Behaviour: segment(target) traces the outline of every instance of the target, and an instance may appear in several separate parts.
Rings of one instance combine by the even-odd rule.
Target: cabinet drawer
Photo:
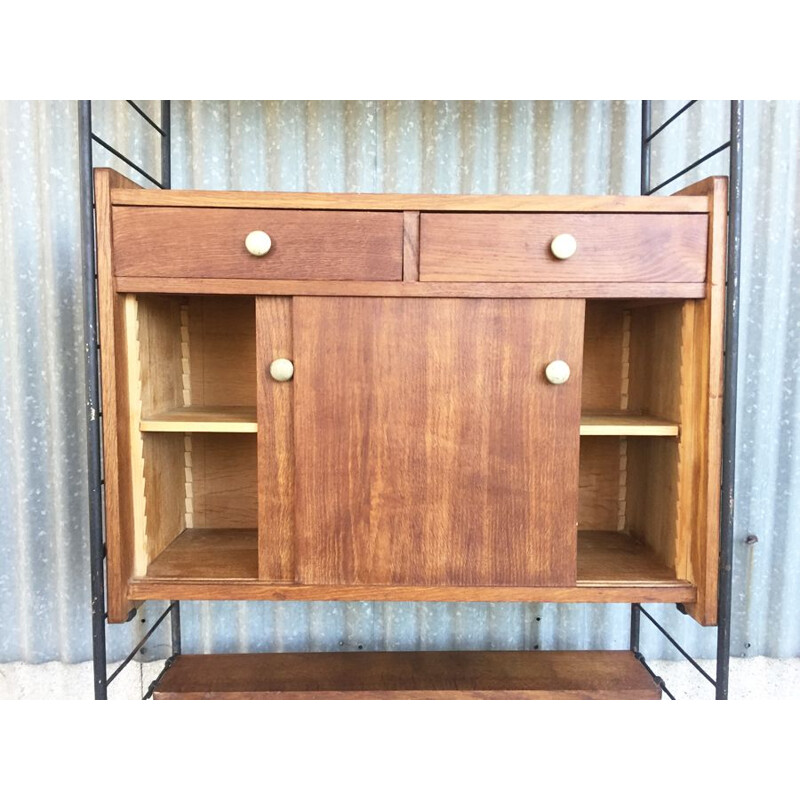
[[[255,279],[371,280],[392,281],[402,279],[403,222],[402,213],[383,212],[131,207],[113,208],[113,261],[115,274],[119,276]],[[270,237],[271,246],[264,256],[252,255],[245,246],[246,237],[253,231],[263,231]]]
[[[420,225],[420,279],[424,281],[540,282],[701,282],[705,281],[708,219],[705,214],[618,214],[503,213],[491,214],[423,213]],[[551,251],[552,241],[561,234],[570,234],[578,245],[574,254],[564,259],[557,258]]]

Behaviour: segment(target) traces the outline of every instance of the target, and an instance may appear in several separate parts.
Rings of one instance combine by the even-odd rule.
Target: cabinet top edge
[[[530,212],[655,213],[704,214],[709,212],[710,195],[639,196],[521,195],[454,195],[280,192],[166,190],[113,188],[110,192],[111,203],[116,206],[185,207],[321,210],[402,211],[455,211]]]

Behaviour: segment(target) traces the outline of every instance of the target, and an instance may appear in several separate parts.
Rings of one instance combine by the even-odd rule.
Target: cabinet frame
[[[403,281],[291,281],[262,278],[227,280],[212,277],[189,281],[179,278],[114,276],[112,207],[119,203],[153,203],[150,190],[135,190],[109,170],[96,171],[98,211],[98,265],[101,309],[117,339],[104,348],[104,374],[117,373],[117,378],[103,383],[106,407],[117,409],[116,420],[106,419],[106,449],[116,453],[117,497],[108,500],[109,620],[124,620],[136,602],[146,599],[422,599],[584,602],[680,602],[703,624],[713,624],[715,617],[715,571],[711,563],[716,558],[715,507],[707,488],[695,486],[699,469],[704,487],[718,479],[718,460],[711,455],[719,441],[723,282],[724,225],[718,211],[726,206],[724,179],[714,179],[680,195],[641,202],[642,198],[468,198],[409,196],[374,199],[365,197],[261,195],[261,203],[285,208],[289,202],[321,209],[389,207],[403,210]],[[289,576],[287,545],[279,545],[271,555],[264,555],[258,581],[242,574],[241,581],[142,575],[141,531],[132,551],[126,529],[144,529],[146,513],[141,502],[128,500],[142,494],[139,400],[137,393],[137,320],[131,315],[139,295],[207,296],[221,293],[273,297],[274,323],[280,325],[282,297],[422,298],[581,298],[601,302],[615,298],[629,305],[634,316],[665,317],[669,334],[679,335],[680,385],[676,408],[652,406],[650,410],[665,419],[681,414],[679,495],[674,549],[644,535],[645,543],[674,567],[674,578],[637,580],[633,577],[615,579],[578,576],[575,585],[539,586],[327,585],[295,583]],[[480,209],[483,201],[488,213],[520,213],[520,207],[547,208],[569,214],[590,204],[595,214],[623,214],[634,225],[637,214],[676,213],[704,216],[708,227],[708,270],[705,283],[613,282],[526,283],[428,282],[420,280],[420,209]],[[607,556],[596,549],[604,539],[583,537],[581,562],[595,575],[595,558],[638,558],[636,554],[612,549]],[[262,475],[285,476],[295,467],[278,453],[274,463],[258,449]],[[195,196],[195,204],[214,203],[216,193],[177,193],[179,202]],[[168,203],[173,193],[158,193],[158,206]],[[656,519],[664,512],[656,506],[644,515]],[[699,421],[680,407],[699,409]],[[696,507],[708,510],[704,519],[696,519]],[[227,204],[239,195],[220,193]],[[271,410],[280,416],[291,413],[288,408]],[[256,335],[260,347],[266,334],[260,329]],[[661,539],[670,542],[673,536],[669,528]],[[262,508],[261,529],[268,523]],[[252,203],[252,199],[239,198],[240,205]],[[645,446],[638,440],[633,450]]]

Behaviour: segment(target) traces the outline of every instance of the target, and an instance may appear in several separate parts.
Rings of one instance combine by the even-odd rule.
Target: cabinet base
[[[180,655],[163,675],[153,694],[154,699],[661,699],[661,690],[631,651],[462,651],[458,652],[364,652]]]

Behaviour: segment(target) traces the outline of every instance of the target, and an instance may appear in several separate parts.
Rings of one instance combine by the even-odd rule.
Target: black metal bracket
[[[652,144],[656,137],[669,131],[671,125],[699,101],[689,101],[652,132],[652,101],[642,101],[641,166],[641,195],[652,195],[723,151],[729,150],[729,190],[726,286],[723,431],[718,597],[716,679],[712,678],[650,614],[638,604],[631,605],[631,628],[630,647],[669,697],[675,699],[649,667],[639,652],[640,621],[643,614],[669,642],[714,686],[716,699],[727,699],[729,687],[731,614],[732,608],[732,553],[734,514],[734,499],[738,346],[739,294],[741,246],[743,129],[743,101],[730,101],[730,137],[726,142],[707,153],[656,186],[651,187],[651,166]],[[678,610],[685,614],[686,608],[678,604]]]
[[[147,640],[168,616],[171,620],[173,659],[181,650],[179,602],[173,602],[109,678],[106,639],[107,612],[105,589],[105,569],[106,549],[103,522],[103,489],[104,483],[102,455],[100,349],[98,324],[93,175],[93,144],[101,146],[136,172],[160,188],[169,188],[171,184],[171,144],[170,101],[161,101],[161,125],[155,123],[134,101],[127,101],[129,106],[152,126],[161,138],[161,181],[156,180],[141,166],[103,140],[94,132],[91,100],[78,101],[79,117],[79,154],[84,313],[86,384],[90,554],[94,699],[107,699],[109,685],[132,660]],[[129,622],[137,615],[134,609],[125,622]]]

